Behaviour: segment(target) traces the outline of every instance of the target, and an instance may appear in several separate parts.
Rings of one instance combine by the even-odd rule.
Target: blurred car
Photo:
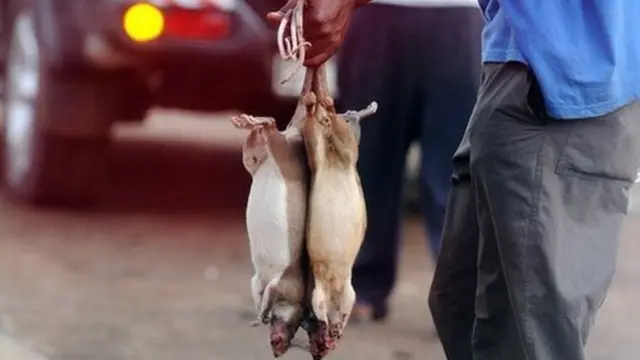
[[[248,4],[243,0],[0,0],[0,59],[5,76],[3,116],[4,166],[3,178],[6,189],[13,198],[24,202],[75,205],[91,204],[105,179],[106,161],[111,124],[121,121],[142,121],[151,107],[156,106],[209,112],[232,110],[286,118],[290,115],[300,88],[301,76],[282,87],[279,83],[294,65],[276,57],[275,30],[267,25],[264,16],[269,7],[276,8],[282,4]]]

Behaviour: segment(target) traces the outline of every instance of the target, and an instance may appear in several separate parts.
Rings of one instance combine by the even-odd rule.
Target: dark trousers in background
[[[597,312],[604,300],[614,272],[618,239],[629,202],[629,192],[635,179],[640,160],[640,103],[636,102],[599,118],[560,121],[546,117],[541,94],[533,74],[522,63],[485,64],[485,76],[468,129],[454,159],[454,186],[449,201],[442,243],[429,301],[435,324],[448,360],[583,360],[585,345]]]
[[[339,59],[338,77],[340,92],[338,106],[341,110],[362,108],[374,99],[380,105],[376,115],[363,121],[359,163],[359,170],[368,210],[368,227],[365,239],[354,268],[353,281],[359,300],[375,304],[383,304],[392,291],[396,277],[400,241],[401,203],[405,172],[405,162],[409,145],[417,140],[421,143],[422,159],[420,178],[422,203],[426,220],[431,251],[438,253],[447,195],[450,190],[452,168],[451,159],[461,139],[474,104],[479,86],[481,69],[480,50],[480,37],[483,20],[478,9],[461,7],[453,8],[432,7],[422,8],[371,4],[356,11]]]

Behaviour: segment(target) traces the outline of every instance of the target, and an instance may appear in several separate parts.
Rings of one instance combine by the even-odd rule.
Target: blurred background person
[[[450,188],[452,169],[451,159],[461,139],[474,104],[481,77],[480,36],[484,21],[475,0],[377,0],[356,11],[338,59],[339,106],[341,110],[362,108],[373,100],[379,101],[379,109],[376,115],[363,121],[360,150],[359,169],[367,205],[368,227],[364,243],[354,268],[353,281],[358,297],[353,319],[371,318],[376,321],[385,319],[388,313],[388,299],[393,289],[396,278],[401,238],[401,207],[407,152],[412,143],[419,141],[421,146],[420,192],[429,246],[434,258],[438,253],[447,197]]]

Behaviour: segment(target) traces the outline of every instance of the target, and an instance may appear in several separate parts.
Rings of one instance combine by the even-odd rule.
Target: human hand
[[[306,0],[306,5],[304,9],[304,37],[311,45],[306,55],[304,65],[310,67],[317,67],[325,62],[338,51],[344,39],[353,11],[357,6],[365,4],[369,0]],[[267,19],[272,22],[277,23],[281,21],[284,14],[295,5],[295,1],[289,1],[283,8],[278,11],[267,14]]]

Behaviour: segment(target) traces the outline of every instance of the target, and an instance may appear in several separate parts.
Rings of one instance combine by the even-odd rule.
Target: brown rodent
[[[311,175],[307,221],[307,247],[313,280],[310,304],[316,322],[308,329],[310,340],[310,349],[314,360],[323,358],[342,336],[355,302],[356,295],[351,283],[352,267],[363,240],[367,222],[365,202],[356,165],[358,159],[359,125],[360,120],[376,112],[378,105],[374,102],[366,109],[359,111],[350,111],[340,115],[336,113],[333,101],[328,94],[324,66],[314,69],[308,69],[314,73],[313,92],[305,96],[308,106],[307,117],[302,131]]]

